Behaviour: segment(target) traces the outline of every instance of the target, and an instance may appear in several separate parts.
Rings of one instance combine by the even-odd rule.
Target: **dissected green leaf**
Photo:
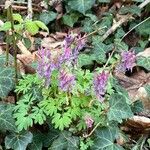
[[[80,66],[80,67],[93,64],[93,61],[91,56],[87,54],[80,54],[78,58],[78,62]]]
[[[48,24],[55,19],[56,19],[57,15],[58,14],[52,11],[48,11],[50,12],[44,12],[40,14],[39,18],[41,21],[47,25]]]
[[[118,130],[114,128],[105,127],[97,129],[95,133],[95,137],[93,145],[91,148],[91,150],[125,150],[122,147],[114,143],[114,142],[118,135]]]
[[[39,26],[34,22],[30,20],[27,20],[25,23],[25,27],[28,32],[32,35],[34,35],[38,33],[39,31]]]
[[[116,94],[112,94],[109,100],[110,107],[107,115],[109,120],[112,121],[110,120],[118,121],[120,124],[124,118],[125,119],[129,118],[133,116],[133,114],[130,107],[127,103],[126,101],[126,97],[122,95],[118,94],[114,93]]]
[[[87,10],[88,10],[94,5],[95,1],[96,0],[69,0],[68,4],[71,8],[72,9],[78,11],[83,14],[85,14]]]
[[[28,144],[32,142],[32,138],[33,136],[31,132],[25,131],[26,132],[16,133],[12,133],[6,136],[5,139],[5,145],[6,149],[11,149],[9,148],[16,150],[26,150]]]
[[[12,112],[13,113],[14,106],[10,104],[6,104],[1,102],[0,105],[0,130],[2,131],[6,131],[6,130],[10,131],[14,131],[16,130],[15,121],[13,118]]]
[[[150,57],[145,57],[141,56],[137,58],[137,65],[143,67],[149,71],[150,71]]]
[[[14,68],[9,67],[5,68],[4,67],[0,67],[0,98],[3,98],[7,96],[10,91],[14,88],[15,84],[15,78],[14,80],[15,73]]]
[[[72,135],[70,132],[64,131],[61,133],[60,133],[59,137],[55,140],[54,141],[49,149],[50,150],[79,150],[79,137],[73,136]]]

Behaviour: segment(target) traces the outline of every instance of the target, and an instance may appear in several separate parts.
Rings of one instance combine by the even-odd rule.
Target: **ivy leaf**
[[[12,114],[14,106],[13,108],[13,105],[10,104],[0,103],[0,130],[3,131],[7,130],[10,131],[15,131],[16,130],[15,121],[13,118]]]
[[[150,95],[150,84],[149,86],[148,84],[144,86],[145,89],[149,97]]]
[[[104,63],[106,60],[106,52],[110,51],[111,49],[112,51],[112,45],[107,45],[101,42],[96,41],[94,40],[92,44],[93,44],[94,47],[93,52],[93,58],[95,55],[95,60],[99,63]]]
[[[120,123],[122,122],[122,119],[126,119],[132,117],[133,115],[133,114],[130,107],[127,103],[126,101],[126,97],[122,95],[118,94],[115,93],[114,95],[113,93],[109,100],[110,108],[107,115],[109,120],[112,121],[112,120],[117,121]]]
[[[14,88],[15,84],[15,82],[14,77],[15,73],[14,69],[9,67],[5,68],[4,67],[0,67],[0,98],[3,98],[7,96],[10,91]]]
[[[132,112],[134,113],[138,113],[143,111],[144,109],[144,105],[143,107],[142,101],[138,100],[134,102],[132,106]]]
[[[47,25],[48,24],[55,19],[56,19],[57,15],[58,14],[52,11],[48,11],[50,12],[44,12],[40,14],[39,19],[41,21]]]
[[[71,9],[75,10],[85,15],[86,11],[88,10],[94,5],[95,1],[96,0],[69,0],[68,5],[69,5]]]
[[[100,128],[95,131],[95,137],[96,137],[94,141],[93,146],[92,145],[91,150],[125,150],[122,147],[116,144],[114,144],[114,142],[118,135],[117,134],[118,130],[117,132],[116,128],[104,127],[102,128]]]
[[[6,149],[11,149],[9,148],[16,150],[26,150],[28,144],[32,142],[32,138],[33,136],[31,132],[25,131],[26,132],[16,133],[12,133],[6,136],[5,139],[5,145]]]
[[[42,150],[44,138],[43,134],[39,132],[35,132],[33,133],[33,137],[32,144],[31,142],[28,146],[29,150]]]
[[[50,150],[77,150],[79,149],[78,144],[79,146],[79,137],[74,136],[73,137],[71,133],[67,131],[62,131],[64,132],[60,133],[59,137],[55,140],[54,141],[49,149]]]
[[[25,23],[25,27],[28,32],[32,35],[33,35],[37,34],[39,30],[39,26],[34,22],[30,20],[27,20]]]
[[[77,21],[79,17],[80,16],[74,13],[69,14],[71,15],[64,15],[63,18],[63,22],[64,24],[69,26],[72,27],[73,27],[73,26]]]
[[[101,3],[110,3],[112,1],[110,0],[97,0]]]
[[[150,27],[149,29],[150,25],[150,19],[148,19],[148,20],[144,22],[139,26],[135,29],[139,34],[145,36],[150,35]]]
[[[127,6],[121,7],[121,9],[119,11],[120,14],[125,14],[130,13],[140,16],[141,12],[141,10],[138,6],[134,5],[130,5],[132,6]]]
[[[150,57],[145,57],[141,56],[137,58],[137,65],[143,67],[149,71],[150,71]]]

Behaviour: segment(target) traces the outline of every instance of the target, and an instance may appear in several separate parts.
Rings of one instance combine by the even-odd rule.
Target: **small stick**
[[[145,22],[150,19],[150,17],[147,18],[135,26],[126,33],[121,39],[121,41],[132,31],[139,26]]]
[[[124,23],[130,21],[128,20],[133,19],[132,15],[130,14],[128,14],[122,18],[109,29],[108,30],[103,36],[102,39],[102,43],[106,38],[107,40],[107,37],[111,34],[120,26]],[[149,2],[150,4],[150,0],[146,0],[138,6],[140,9],[141,9],[147,5]]]

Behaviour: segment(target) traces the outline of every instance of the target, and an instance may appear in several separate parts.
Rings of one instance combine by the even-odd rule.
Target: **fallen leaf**
[[[137,56],[150,57],[150,47],[148,48],[147,48],[142,52],[138,53]]]

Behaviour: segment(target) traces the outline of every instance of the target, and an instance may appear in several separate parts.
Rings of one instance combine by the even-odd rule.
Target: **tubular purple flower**
[[[78,50],[79,51],[85,46],[86,42],[85,34],[82,38],[81,35],[78,35],[77,38],[77,46],[76,47]]]
[[[75,83],[75,76],[71,74],[70,74],[67,72],[63,70],[60,71],[59,80],[59,86],[62,91],[70,91]]]
[[[38,60],[37,72],[39,76],[45,79],[45,86],[49,86],[50,82],[51,72],[52,72],[52,68],[51,64],[52,66],[51,59],[51,54],[50,50],[49,50],[42,48],[38,50],[38,54],[40,57],[39,62]]]
[[[93,82],[94,86],[94,89],[96,96],[100,102],[103,102],[104,98],[103,97],[106,91],[106,87],[108,79],[108,73],[105,73],[104,71],[101,73],[96,75],[94,79],[94,84]]]
[[[64,49],[68,48],[68,46],[69,48],[74,39],[72,35],[70,34],[69,34],[65,37],[64,42],[64,46],[63,44]]]
[[[127,68],[127,70],[131,70],[131,72],[134,66],[136,61],[136,57],[135,52],[129,51],[125,51],[121,53],[121,58],[122,56],[121,60],[121,64],[120,65],[123,71],[124,69],[124,72]]]
[[[86,115],[84,119],[87,126],[87,128],[91,128],[93,125],[94,121],[91,116],[87,115]]]

